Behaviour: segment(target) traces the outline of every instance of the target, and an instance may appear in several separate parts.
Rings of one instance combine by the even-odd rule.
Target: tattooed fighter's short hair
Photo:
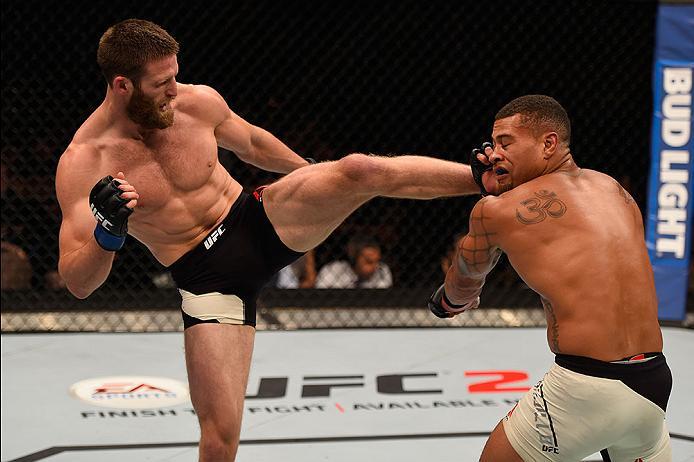
[[[529,126],[533,131],[549,129],[558,133],[559,139],[569,145],[571,136],[571,129],[568,115],[564,108],[554,98],[544,95],[526,95],[513,100],[500,109],[496,115],[495,120],[503,119],[517,114],[521,114],[521,122],[525,125]]]

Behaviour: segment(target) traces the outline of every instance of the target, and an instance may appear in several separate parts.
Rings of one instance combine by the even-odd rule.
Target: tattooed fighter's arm
[[[496,264],[501,254],[501,250],[496,244],[496,223],[493,203],[499,200],[491,197],[480,200],[472,210],[469,222],[469,232],[461,241],[453,264],[447,274],[445,282],[445,294],[450,301],[456,304],[464,304],[476,299],[480,294],[486,277]]]
[[[479,304],[479,297],[487,275],[498,261],[501,251],[495,242],[497,224],[494,215],[495,205],[499,202],[498,198],[489,196],[479,201],[471,211],[469,232],[461,241],[453,263],[447,273],[445,283],[438,288],[430,298],[428,305],[433,314],[441,318],[448,318],[467,310],[476,308]]]

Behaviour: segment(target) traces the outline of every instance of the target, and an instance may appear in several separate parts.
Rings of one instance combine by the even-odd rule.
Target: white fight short
[[[557,355],[556,362],[542,380],[527,393],[502,421],[508,441],[525,462],[549,461],[564,462],[580,461],[594,453],[601,452],[605,460],[616,462],[671,461],[670,437],[665,424],[665,411],[672,384],[672,376],[662,353],[653,353],[634,361],[624,360],[617,363],[608,363],[578,356]]]

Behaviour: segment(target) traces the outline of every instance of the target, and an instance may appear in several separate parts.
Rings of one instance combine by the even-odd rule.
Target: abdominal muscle
[[[227,174],[225,180],[217,183],[210,181],[201,188],[191,191],[177,191],[172,187],[169,199],[165,201],[163,206],[155,209],[136,209],[129,219],[129,234],[147,246],[157,260],[165,266],[169,266],[194,247],[226,217],[233,204],[242,192],[242,186]]]

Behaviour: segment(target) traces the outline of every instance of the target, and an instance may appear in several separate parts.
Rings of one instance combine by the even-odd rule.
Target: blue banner
[[[692,78],[694,74],[694,6],[660,4],[658,14],[653,85],[654,95],[654,108],[652,130],[651,163],[646,240],[653,268],[659,304],[659,319],[664,320],[683,320],[685,316],[691,246],[692,214],[694,210],[694,173],[692,115]]]

